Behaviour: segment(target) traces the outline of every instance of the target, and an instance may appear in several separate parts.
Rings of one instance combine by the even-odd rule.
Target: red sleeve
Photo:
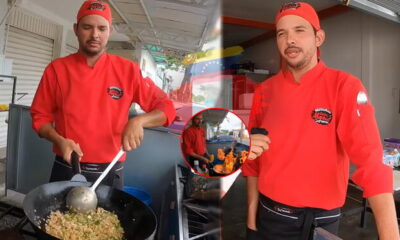
[[[55,72],[51,63],[45,70],[36,92],[35,96],[32,103],[30,111],[32,119],[32,127],[37,133],[41,127],[46,123],[54,123],[54,114],[57,110],[56,99],[58,86]]]
[[[261,123],[262,115],[263,102],[263,97],[262,84],[255,92],[253,96],[252,106],[249,118],[249,122],[248,127],[249,127],[249,131],[254,127],[259,127]],[[256,178],[259,174],[259,161],[259,157],[253,160],[249,160],[245,161],[242,168],[243,176],[256,176]]]
[[[338,126],[337,130],[338,136],[343,146],[351,161],[357,168],[352,178],[355,183],[364,189],[364,197],[370,197],[382,193],[393,193],[393,174],[391,168],[383,164],[383,151],[379,132],[374,113],[374,109],[368,97],[368,103],[364,104],[357,103],[357,97],[360,92],[367,94],[360,80],[350,76],[342,86],[339,94],[338,111]]]
[[[138,103],[144,111],[149,112],[154,110],[158,110],[163,111],[167,119],[163,126],[169,126],[174,120],[176,112],[172,101],[168,98],[167,94],[163,92],[160,88],[158,88],[150,78],[143,78],[137,63],[133,63],[134,71],[137,78],[137,86],[135,92],[134,97],[132,102]]]
[[[192,142],[193,134],[192,136],[191,132],[189,128],[184,131],[182,136],[183,144],[183,149],[184,153],[190,155],[194,153],[194,150],[191,143]]]

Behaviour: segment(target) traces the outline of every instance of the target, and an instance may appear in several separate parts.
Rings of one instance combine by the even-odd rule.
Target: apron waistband
[[[97,172],[101,173],[102,172],[107,168],[110,163],[90,163],[80,162],[81,171],[93,172]],[[56,156],[56,161],[63,165],[64,165],[67,167],[72,168],[70,164],[69,164],[61,157],[57,155]],[[117,162],[113,167],[114,171],[118,171],[123,169],[125,167],[124,166],[123,162]]]
[[[260,193],[260,203],[262,207],[275,214],[285,217],[297,220],[303,218],[303,224],[301,236],[300,240],[308,240],[312,229],[318,225],[317,221],[324,219],[332,219],[339,218],[341,214],[340,212],[340,208],[336,208],[331,210],[327,210],[318,208],[302,208],[294,207],[274,201]]]

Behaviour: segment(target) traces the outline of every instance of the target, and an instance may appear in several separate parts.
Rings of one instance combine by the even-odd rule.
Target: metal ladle
[[[67,195],[66,200],[66,204],[69,209],[74,212],[86,213],[88,211],[96,209],[98,200],[96,195],[95,190],[100,183],[105,177],[120,158],[124,154],[124,150],[121,149],[114,158],[108,166],[98,178],[90,188],[86,186],[82,186],[74,187]],[[71,160],[72,164],[80,170],[79,163],[79,158],[75,152],[73,152]]]

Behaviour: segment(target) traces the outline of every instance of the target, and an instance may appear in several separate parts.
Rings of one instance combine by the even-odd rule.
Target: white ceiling
[[[212,22],[219,16],[217,0],[108,0],[116,9],[127,23],[131,26],[134,33],[140,40],[146,43],[184,50],[191,52],[199,51],[205,39],[213,26]]]
[[[138,41],[155,45],[160,45],[168,51],[175,51],[181,54],[199,51],[206,40],[211,35],[219,15],[273,23],[275,15],[282,4],[291,0],[103,0],[109,2],[113,8],[113,21],[117,31],[111,36],[110,41],[128,41],[133,42]],[[83,0],[20,0],[21,4],[29,10],[40,13],[44,16],[67,26],[72,30],[72,25],[75,21],[76,14]],[[227,24],[224,24],[223,38],[225,47],[236,45],[265,33],[265,29]],[[340,0],[304,0],[312,5],[319,11],[340,4]],[[379,0],[383,2],[398,2],[398,0]],[[369,0],[375,2],[377,0]]]
[[[109,40],[114,41],[140,41],[146,44],[160,45],[165,48],[181,50],[188,52],[194,52],[199,51],[207,38],[211,33],[217,18],[219,17],[219,0],[103,0],[109,2],[113,9],[113,22],[116,30]],[[77,12],[83,1],[83,0],[43,0],[22,0],[22,5],[26,8],[36,12],[41,12],[44,17],[61,22],[65,25],[70,26],[75,22]]]
[[[139,42],[160,46],[168,52],[176,52],[181,56],[187,53],[200,51],[203,44],[211,34],[220,15],[270,23],[274,23],[274,18],[281,5],[290,0],[182,0],[103,0],[110,3],[113,9],[113,22],[116,30],[109,40],[114,41],[122,41]],[[21,0],[28,9],[43,9],[43,15],[51,19],[56,19],[71,27],[75,20],[76,14],[83,0],[69,0],[67,5],[64,0]],[[269,31],[266,29],[227,24],[223,24],[223,31],[224,47],[237,45]],[[341,3],[337,0],[305,0],[320,11]]]

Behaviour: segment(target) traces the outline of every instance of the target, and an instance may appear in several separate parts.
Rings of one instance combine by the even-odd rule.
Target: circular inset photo
[[[250,143],[249,134],[243,121],[234,113],[226,109],[218,108],[210,108],[195,114],[186,124],[181,139],[181,147],[186,163],[196,172],[206,177],[223,177],[231,174],[238,170],[247,159]]]

